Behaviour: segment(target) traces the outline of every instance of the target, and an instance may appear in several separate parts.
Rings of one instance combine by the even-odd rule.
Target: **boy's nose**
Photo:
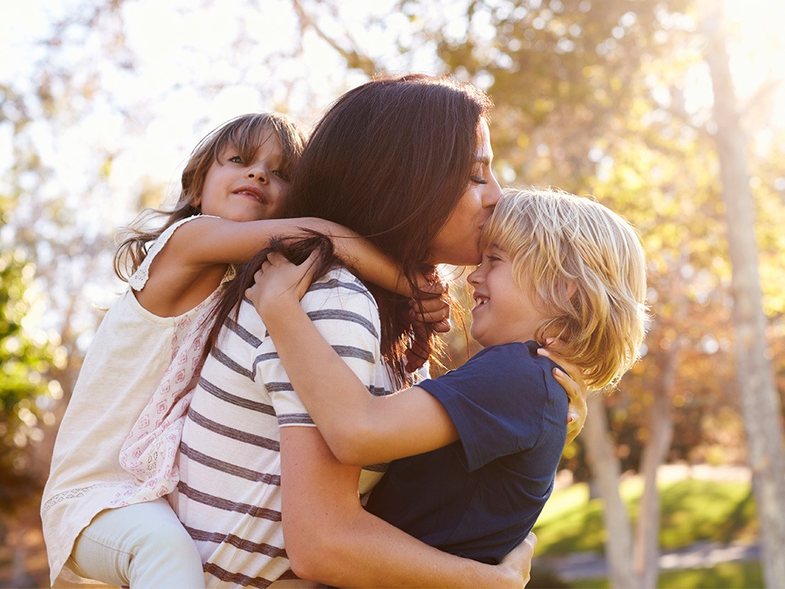
[[[473,285],[477,284],[479,282],[478,280],[479,268],[471,272],[467,277],[467,282]]]

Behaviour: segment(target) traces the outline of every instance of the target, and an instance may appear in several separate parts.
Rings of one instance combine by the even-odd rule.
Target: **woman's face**
[[[502,193],[500,186],[491,170],[493,154],[491,146],[489,129],[486,122],[482,121],[479,127],[476,159],[468,185],[446,222],[439,231],[431,243],[429,249],[429,262],[434,263],[443,263],[455,265],[474,265],[479,264],[481,257],[479,242],[483,226],[491,214]]]

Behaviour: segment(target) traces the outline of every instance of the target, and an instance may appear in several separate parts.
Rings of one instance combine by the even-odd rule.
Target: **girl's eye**
[[[229,161],[236,164],[242,164],[243,162],[242,157],[238,155],[236,155],[228,158],[228,162]]]
[[[290,179],[289,175],[284,172],[280,170],[273,170],[273,174],[285,182],[289,182],[291,180]]]

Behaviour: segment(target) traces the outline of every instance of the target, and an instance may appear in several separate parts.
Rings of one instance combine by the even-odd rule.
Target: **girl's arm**
[[[246,262],[262,249],[269,246],[271,239],[276,236],[305,234],[303,230],[317,231],[331,238],[337,255],[343,262],[357,270],[361,278],[393,292],[411,297],[409,285],[400,271],[399,265],[375,246],[352,230],[330,221],[313,217],[271,219],[241,222],[211,217],[203,217],[183,225],[170,239],[172,249],[178,250],[183,263],[195,266],[241,263]]]
[[[292,569],[299,577],[341,587],[450,587],[459,588],[492,587],[521,589],[528,581],[531,557],[533,552],[533,537],[513,551],[496,567],[442,552],[419,541],[364,510],[357,497],[359,468],[340,464],[327,447],[317,429],[306,427],[283,427],[281,431],[282,497],[283,522],[287,553]]]
[[[394,292],[408,296],[412,294],[408,283],[403,277],[398,264],[371,243],[345,227],[329,221],[317,218],[275,219],[241,222],[205,216],[185,223],[174,232],[164,248],[157,255],[151,266],[149,278],[145,288],[136,294],[140,304],[154,314],[165,317],[178,315],[191,309],[200,303],[215,290],[225,273],[227,265],[246,262],[262,249],[268,247],[273,237],[291,235],[305,235],[304,229],[323,233],[332,239],[338,257],[358,272],[361,278]],[[431,288],[438,303],[439,284]],[[427,281],[423,278],[419,287],[427,289]]]

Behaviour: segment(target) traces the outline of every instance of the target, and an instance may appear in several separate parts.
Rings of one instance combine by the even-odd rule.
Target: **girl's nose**
[[[472,285],[476,285],[479,281],[479,266],[478,268],[471,272],[467,277],[467,282]]]
[[[268,179],[268,175],[264,168],[260,166],[255,166],[250,168],[248,172],[248,177],[253,179],[258,180],[263,183],[267,183]]]

